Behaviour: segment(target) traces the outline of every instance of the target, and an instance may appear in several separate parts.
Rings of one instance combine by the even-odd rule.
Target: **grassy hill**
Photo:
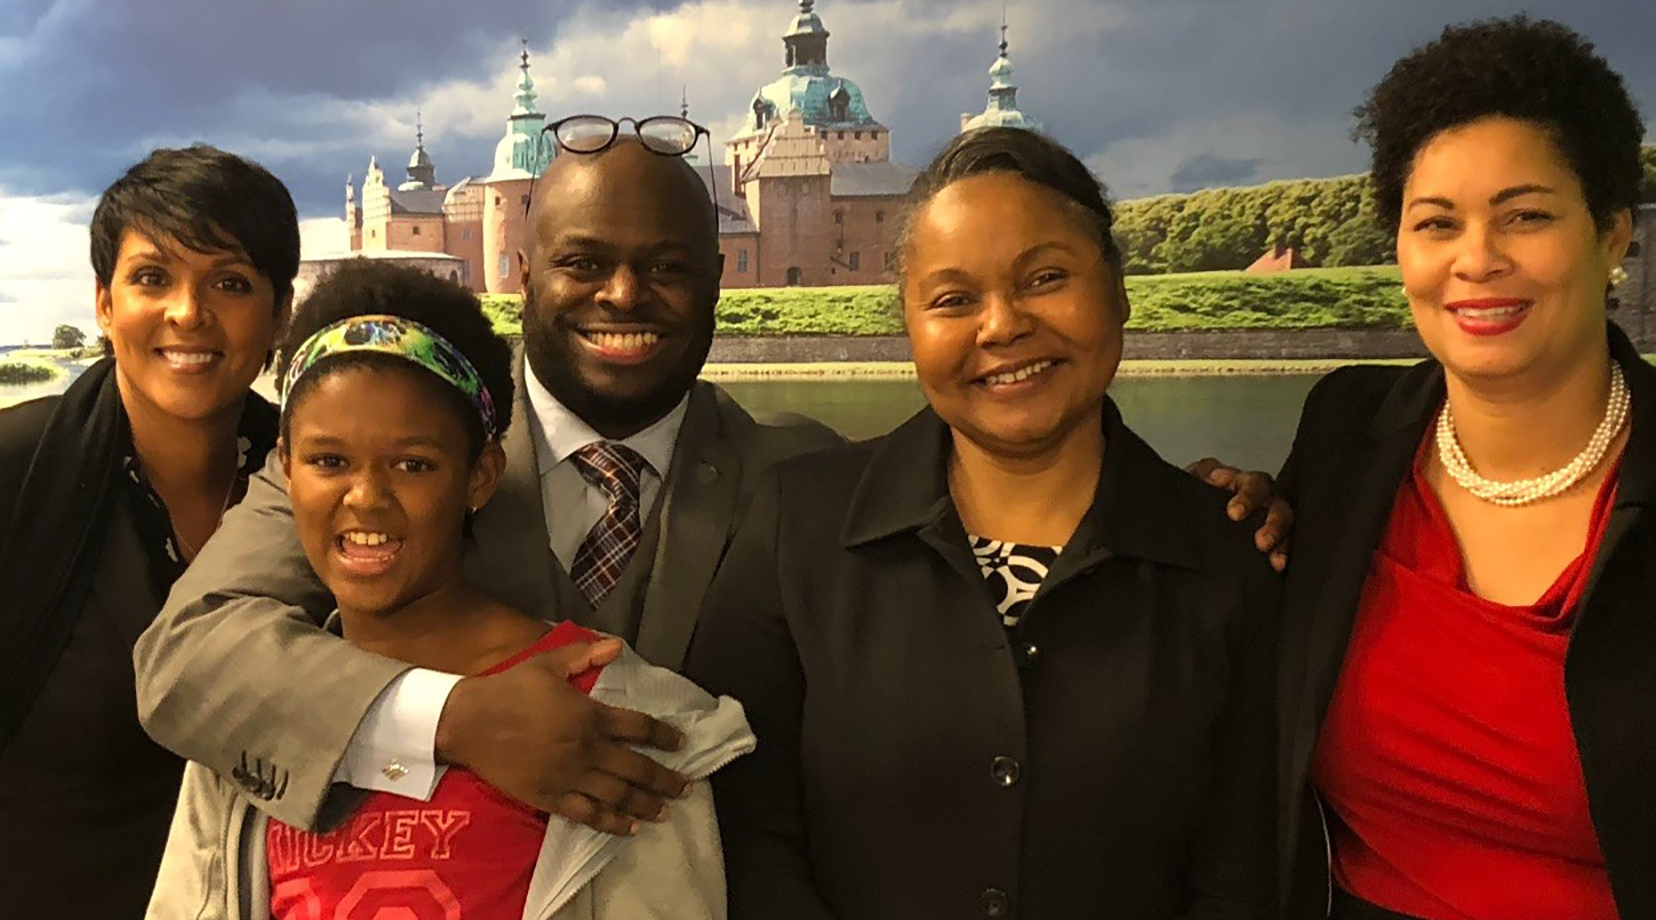
[[[1409,319],[1396,266],[1308,269],[1262,276],[1226,271],[1127,277],[1127,290],[1133,310],[1128,329],[1143,331],[1183,331],[1233,329],[1342,328],[1406,329]],[[901,307],[891,286],[844,286],[840,287],[737,289],[725,291],[717,310],[719,335],[737,336],[812,335],[902,335]],[[521,334],[521,302],[515,295],[486,295],[484,305],[502,334]]]

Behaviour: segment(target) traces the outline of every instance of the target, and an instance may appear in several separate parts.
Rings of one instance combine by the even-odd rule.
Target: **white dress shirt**
[[[567,572],[586,536],[605,514],[610,503],[606,492],[588,482],[570,458],[580,448],[605,440],[579,417],[562,405],[526,367],[524,378],[527,399],[532,410],[531,427],[542,490],[543,504],[552,551]],[[647,464],[640,478],[640,520],[648,519],[660,492],[662,479],[671,462],[675,443],[687,411],[688,395],[673,410],[647,428],[618,442],[642,455]]]
[[[334,780],[369,790],[385,791],[428,801],[441,774],[435,759],[435,736],[442,709],[460,676],[417,667],[396,677],[371,706],[359,724],[336,771]],[[604,439],[585,422],[561,404],[525,365],[524,386],[531,411],[528,418],[541,484],[544,510],[551,551],[567,571],[587,533],[606,514],[609,496],[584,478],[569,457],[578,449]],[[649,427],[618,442],[638,452],[648,463],[641,477],[641,518],[647,520],[659,495],[688,406],[688,394],[673,410]]]

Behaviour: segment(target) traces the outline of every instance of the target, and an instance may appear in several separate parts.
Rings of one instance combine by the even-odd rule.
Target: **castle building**
[[[345,192],[345,212],[352,256],[404,260],[452,278],[481,293],[518,293],[519,275],[516,263],[531,185],[552,159],[554,143],[542,133],[546,118],[538,109],[526,50],[520,55],[520,76],[502,137],[497,144],[490,174],[466,178],[448,187],[437,182],[435,165],[423,145],[423,127],[417,129],[416,145],[406,169],[407,179],[392,188],[375,158],[370,158],[360,203],[349,180]]]
[[[961,116],[961,133],[980,127],[998,126],[1020,128],[1039,132],[1043,130],[1041,121],[1019,110],[1017,103],[1017,87],[1012,81],[1014,69],[1008,55],[1007,26],[1003,15],[998,56],[988,71],[991,81],[986,109],[978,114],[966,113]]]
[[[890,129],[873,118],[857,83],[832,73],[828,57],[829,32],[814,8],[814,0],[800,0],[799,10],[783,38],[785,67],[780,77],[757,90],[749,105],[746,126],[725,144],[727,189],[718,187],[721,205],[730,205],[727,222],[721,221],[721,250],[725,255],[725,287],[861,284],[888,282],[894,278],[897,214],[918,170],[890,160]]]
[[[898,211],[919,169],[890,160],[891,129],[874,118],[858,83],[831,71],[828,54],[829,31],[811,0],[801,0],[783,36],[783,73],[753,93],[742,128],[724,144],[725,166],[716,168],[688,157],[717,203],[724,288],[874,284],[895,280]],[[376,160],[371,157],[359,200],[353,183],[346,183],[345,210],[352,256],[403,259],[464,282],[480,293],[518,293],[518,259],[532,184],[559,151],[543,130],[549,119],[538,110],[527,50],[523,51],[513,106],[488,174],[442,185],[419,128],[404,180],[393,187]],[[1008,124],[1039,130],[1040,122],[1018,110],[1003,22],[999,57],[992,68],[988,110],[962,119],[963,130],[982,124]]]

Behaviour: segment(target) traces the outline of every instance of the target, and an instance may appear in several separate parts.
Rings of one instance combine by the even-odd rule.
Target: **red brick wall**
[[[444,220],[440,214],[427,216],[396,215],[387,221],[385,247],[390,249],[435,252],[445,252]]]
[[[754,233],[721,236],[719,243],[720,251],[725,259],[720,283],[722,288],[732,288],[753,287],[758,285],[760,258],[759,234]],[[745,271],[742,256],[744,251],[746,255]]]
[[[522,244],[525,219],[524,198],[529,194],[531,180],[523,179],[486,184],[483,225],[482,290],[492,293],[521,293],[517,256]],[[501,270],[504,255],[506,270],[503,278]]]
[[[895,271],[886,271],[886,255],[895,251],[898,212],[902,199],[894,197],[838,198],[833,200],[829,222],[835,234],[834,258],[830,265],[830,284],[870,284],[887,283],[895,280]],[[832,211],[838,213],[843,224],[835,224]],[[857,267],[851,268],[854,254]]]
[[[788,176],[760,179],[748,185],[749,200],[759,197],[761,259],[759,265],[758,286],[784,286],[789,283],[790,269],[796,269],[796,283],[808,286],[823,286],[840,282],[829,273],[828,259],[837,235],[831,214],[828,176]]]
[[[447,245],[445,251],[466,260],[472,289],[478,292],[485,292],[485,281],[484,220],[448,223],[446,231]]]

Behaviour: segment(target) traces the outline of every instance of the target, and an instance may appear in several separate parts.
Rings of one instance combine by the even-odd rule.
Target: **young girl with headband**
[[[571,643],[595,643],[569,680],[595,699],[647,712],[680,728],[687,740],[665,765],[698,780],[751,749],[754,743],[738,702],[710,697],[685,680],[568,621],[557,625],[494,600],[463,571],[471,515],[491,498],[506,462],[500,443],[512,406],[511,356],[469,291],[418,271],[380,264],[345,267],[321,281],[300,311],[281,357],[283,388],[280,451],[301,543],[313,568],[338,605],[329,625],[357,646],[424,668],[465,675],[495,673]],[[262,920],[403,917],[419,920],[574,920],[578,918],[724,918],[723,874],[711,800],[703,782],[662,823],[645,826],[632,838],[613,837],[531,810],[462,768],[449,768],[425,802],[376,791],[327,834],[312,833],[262,816],[238,783],[191,763],[149,916]]]

